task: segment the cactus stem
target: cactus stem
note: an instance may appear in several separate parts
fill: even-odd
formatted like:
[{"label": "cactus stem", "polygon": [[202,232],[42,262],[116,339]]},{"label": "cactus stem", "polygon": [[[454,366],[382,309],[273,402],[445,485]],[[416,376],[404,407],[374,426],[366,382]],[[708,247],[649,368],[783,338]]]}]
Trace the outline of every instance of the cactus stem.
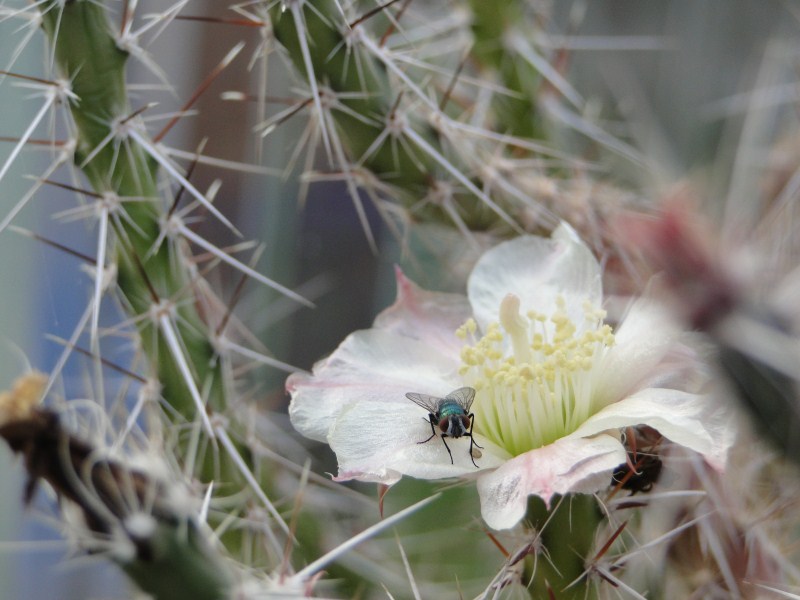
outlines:
[{"label": "cactus stem", "polygon": [[234,258],[189,229],[175,214],[170,220],[168,227],[170,231],[178,233],[185,238],[198,246],[211,253],[218,258],[259,282],[308,307],[313,308],[314,304],[286,287],[259,273],[247,265]]},{"label": "cactus stem", "polygon": [[185,383],[196,406],[197,412],[201,419],[204,431],[211,439],[215,437],[213,428],[209,419],[205,403],[201,396],[177,335],[170,319],[171,305],[158,304],[152,307],[153,313],[157,315],[156,320]]},{"label": "cactus stem", "polygon": [[320,125],[322,139],[328,160],[329,164],[333,164],[332,151],[326,122],[320,97],[317,81],[315,74],[308,43],[307,29],[305,25],[302,9],[305,0],[287,0],[285,4],[289,6],[297,32],[300,48],[317,114]]},{"label": "cactus stem", "polygon": [[431,158],[454,177],[458,182],[471,192],[483,202],[517,233],[522,233],[520,226],[499,206],[481,190],[457,168],[431,145],[411,127],[404,128],[404,134]]},{"label": "cactus stem", "polygon": [[223,224],[238,237],[242,237],[241,233],[202,193],[198,191],[194,185],[189,182],[163,154],[159,149],[137,131],[131,129],[127,134],[141,146],[150,157],[154,160],[174,179],[179,183],[196,199]]}]

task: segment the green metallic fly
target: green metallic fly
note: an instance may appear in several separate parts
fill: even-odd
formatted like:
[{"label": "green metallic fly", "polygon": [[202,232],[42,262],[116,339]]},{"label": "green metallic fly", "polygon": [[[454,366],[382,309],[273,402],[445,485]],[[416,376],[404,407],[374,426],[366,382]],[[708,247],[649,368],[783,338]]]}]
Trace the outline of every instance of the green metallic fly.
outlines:
[{"label": "green metallic fly", "polygon": [[441,434],[441,438],[451,458],[451,464],[454,464],[452,454],[445,440],[446,437],[457,438],[464,436],[470,437],[470,443],[469,454],[474,466],[478,467],[474,460],[473,447],[482,448],[473,439],[474,413],[469,412],[477,391],[470,387],[462,387],[450,393],[443,398],[419,393],[405,393],[406,397],[429,412],[428,419],[432,432],[431,436],[418,444],[428,443],[437,433],[435,427],[438,426]]}]

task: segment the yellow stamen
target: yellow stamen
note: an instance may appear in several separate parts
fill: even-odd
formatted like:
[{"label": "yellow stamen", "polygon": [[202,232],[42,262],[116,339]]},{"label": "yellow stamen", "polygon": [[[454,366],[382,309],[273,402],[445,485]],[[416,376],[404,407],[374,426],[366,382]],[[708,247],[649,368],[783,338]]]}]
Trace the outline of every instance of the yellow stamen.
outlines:
[{"label": "yellow stamen", "polygon": [[[520,298],[509,293],[502,301],[499,312],[499,323],[490,324],[482,337],[461,350],[462,365],[459,371],[466,384],[478,390],[473,408],[476,415],[474,430],[514,455],[546,445],[573,431],[600,407],[594,406],[592,393],[598,360],[615,341],[610,327],[602,323],[605,313],[587,302],[584,306],[585,322],[581,330],[570,318],[563,298],[557,299],[555,312],[549,316],[531,311],[524,318],[520,313]],[[476,325],[471,319],[459,329],[459,337],[475,339]]]}]

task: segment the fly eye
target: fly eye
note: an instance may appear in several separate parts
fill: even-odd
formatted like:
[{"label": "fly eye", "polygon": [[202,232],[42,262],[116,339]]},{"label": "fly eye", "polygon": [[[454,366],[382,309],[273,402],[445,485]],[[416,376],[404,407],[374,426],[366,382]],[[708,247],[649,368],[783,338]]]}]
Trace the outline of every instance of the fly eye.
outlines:
[{"label": "fly eye", "polygon": [[468,430],[470,426],[470,420],[469,416],[465,415],[461,416],[461,421],[462,425],[465,430]]},{"label": "fly eye", "polygon": [[438,426],[442,432],[446,433],[449,429],[450,425],[450,417],[445,417],[439,421]]}]

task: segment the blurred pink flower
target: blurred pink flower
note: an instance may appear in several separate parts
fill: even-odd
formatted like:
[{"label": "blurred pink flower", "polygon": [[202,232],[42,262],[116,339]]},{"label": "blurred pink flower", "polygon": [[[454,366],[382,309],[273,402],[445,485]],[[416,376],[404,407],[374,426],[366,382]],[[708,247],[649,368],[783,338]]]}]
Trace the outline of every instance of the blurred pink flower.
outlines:
[{"label": "blurred pink flower", "polygon": [[[405,475],[423,479],[476,476],[484,521],[496,530],[512,527],[525,515],[528,495],[538,495],[548,502],[554,494],[597,491],[608,485],[613,468],[627,461],[619,430],[628,426],[649,425],[674,442],[701,453],[712,466],[722,468],[734,434],[730,412],[709,396],[688,391],[686,358],[675,360],[680,332],[651,300],[636,300],[616,333],[603,320],[600,265],[570,227],[563,225],[549,239],[528,235],[500,244],[482,255],[468,280],[468,296],[422,290],[397,270],[398,296],[396,302],[377,317],[371,329],[354,332],[329,357],[314,365],[313,374],[293,374],[288,381],[291,421],[302,434],[329,444],[338,457],[338,480],[354,479],[392,484]],[[469,438],[447,439],[453,461],[439,438],[420,443],[432,434],[426,411],[406,398],[407,391],[442,397],[463,386],[474,387],[474,441],[484,449],[469,456]]]}]

